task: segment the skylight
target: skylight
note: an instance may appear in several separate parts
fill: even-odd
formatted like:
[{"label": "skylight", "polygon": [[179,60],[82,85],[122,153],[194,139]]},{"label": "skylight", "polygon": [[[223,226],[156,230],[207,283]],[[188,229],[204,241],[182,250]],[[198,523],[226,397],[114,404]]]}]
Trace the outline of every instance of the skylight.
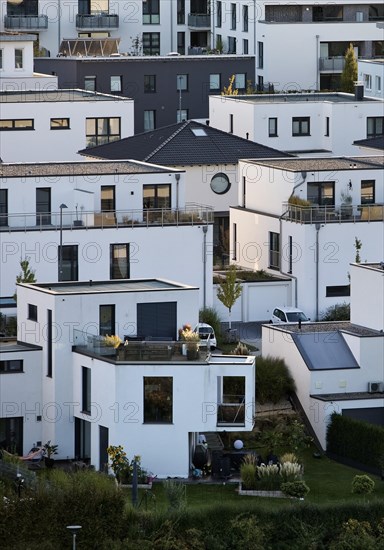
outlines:
[{"label": "skylight", "polygon": [[191,130],[196,137],[207,136],[205,129],[201,128],[192,128]]}]

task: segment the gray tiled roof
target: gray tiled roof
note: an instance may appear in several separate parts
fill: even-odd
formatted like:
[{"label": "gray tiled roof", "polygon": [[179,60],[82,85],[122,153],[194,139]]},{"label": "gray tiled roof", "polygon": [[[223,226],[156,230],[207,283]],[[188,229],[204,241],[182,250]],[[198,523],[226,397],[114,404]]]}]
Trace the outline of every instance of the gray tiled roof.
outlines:
[{"label": "gray tiled roof", "polygon": [[[110,159],[123,159],[127,158],[140,160],[158,164],[178,166],[189,165],[237,163],[240,158],[289,158],[293,156],[282,152],[222,131],[212,127],[193,121],[183,122],[140,134],[104,145],[79,151],[81,155]],[[195,135],[194,130],[205,134],[200,136]]]}]

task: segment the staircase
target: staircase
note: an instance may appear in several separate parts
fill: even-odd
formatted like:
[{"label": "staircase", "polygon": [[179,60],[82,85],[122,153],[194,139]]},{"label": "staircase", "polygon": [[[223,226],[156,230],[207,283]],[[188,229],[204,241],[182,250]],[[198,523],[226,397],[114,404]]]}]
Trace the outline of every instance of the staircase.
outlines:
[{"label": "staircase", "polygon": [[208,432],[204,433],[204,434],[206,438],[206,442],[210,451],[222,451],[224,447],[224,445],[220,436],[219,433],[215,432]]}]

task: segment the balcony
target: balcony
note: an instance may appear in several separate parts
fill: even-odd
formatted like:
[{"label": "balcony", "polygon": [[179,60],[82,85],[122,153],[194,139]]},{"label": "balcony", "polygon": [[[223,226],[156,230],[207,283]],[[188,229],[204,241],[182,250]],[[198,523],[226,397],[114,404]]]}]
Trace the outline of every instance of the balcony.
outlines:
[{"label": "balcony", "polygon": [[[62,227],[66,230],[72,230],[118,228],[133,228],[175,226],[189,226],[213,223],[214,212],[211,207],[189,203],[183,209],[157,209],[106,211],[84,211],[78,212],[65,210],[62,214]],[[27,231],[37,230],[42,231],[53,230],[58,231],[60,227],[60,212],[49,212],[39,213],[33,212],[31,213],[9,214],[0,214],[0,232]]]},{"label": "balcony", "polygon": [[48,16],[46,15],[27,16],[11,15],[6,15],[4,19],[4,27],[6,30],[21,31],[39,31],[48,29]]},{"label": "balcony", "polygon": [[384,221],[384,204],[344,205],[336,206],[332,205],[326,206],[300,206],[284,203],[283,208],[283,219],[287,221],[303,224],[314,224],[319,223],[323,224],[332,223],[350,223],[363,222]]},{"label": "balcony", "polygon": [[345,58],[341,56],[337,56],[333,57],[323,57],[319,58],[319,70],[329,72],[329,71],[342,72],[345,66]]},{"label": "balcony", "polygon": [[193,28],[201,29],[205,29],[209,30],[211,25],[211,19],[210,14],[188,14],[188,27]]},{"label": "balcony", "polygon": [[111,29],[117,29],[119,26],[119,16],[114,14],[99,13],[101,14],[92,14],[86,15],[76,14],[76,28],[82,30],[92,30],[96,29],[100,30]]}]

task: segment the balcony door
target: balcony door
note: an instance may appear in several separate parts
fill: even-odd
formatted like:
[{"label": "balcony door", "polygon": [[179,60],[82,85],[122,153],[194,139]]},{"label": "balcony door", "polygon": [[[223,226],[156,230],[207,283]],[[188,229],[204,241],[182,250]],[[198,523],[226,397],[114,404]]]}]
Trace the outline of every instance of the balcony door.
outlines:
[{"label": "balcony door", "polygon": [[36,188],[36,225],[46,225],[51,224],[51,188]]}]

